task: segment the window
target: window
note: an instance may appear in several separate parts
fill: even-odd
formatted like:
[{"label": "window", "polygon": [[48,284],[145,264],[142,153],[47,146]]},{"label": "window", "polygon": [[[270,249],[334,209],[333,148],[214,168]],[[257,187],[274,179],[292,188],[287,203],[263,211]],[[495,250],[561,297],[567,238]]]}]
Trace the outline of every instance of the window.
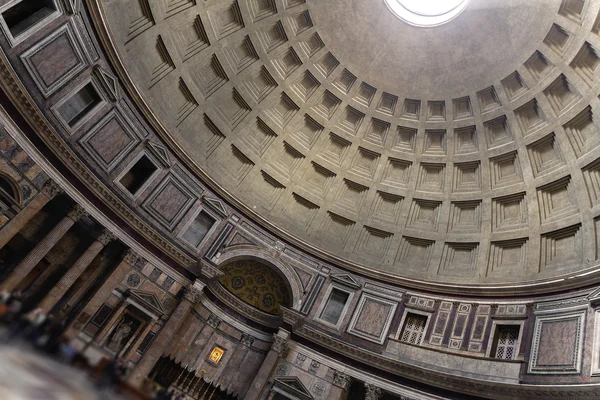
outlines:
[{"label": "window", "polygon": [[429,27],[437,26],[448,22],[457,16],[467,7],[469,0],[385,0],[386,4],[392,12],[399,18],[405,22],[414,26]]},{"label": "window", "polygon": [[113,308],[107,305],[108,304],[103,304],[90,321],[85,328],[85,332],[90,335],[94,335],[102,328],[109,318],[113,312]]},{"label": "window", "polygon": [[13,37],[16,38],[23,33],[34,26],[57,10],[52,0],[24,0],[12,6],[2,13],[2,17],[3,17],[8,29]]},{"label": "window", "polygon": [[154,332],[149,332],[146,336],[141,343],[137,350],[137,352],[141,354],[145,353],[145,352],[152,342],[156,335]]},{"label": "window", "polygon": [[216,221],[215,219],[203,210],[202,210],[195,219],[192,223],[186,230],[183,235],[183,239],[195,247],[198,247],[204,238],[215,223]]},{"label": "window", "polygon": [[65,122],[72,128],[87,115],[95,106],[99,104],[102,100],[92,84],[88,83],[59,107],[58,108],[58,112]]},{"label": "window", "polygon": [[158,168],[156,166],[146,155],[142,155],[138,160],[120,180],[120,182],[127,191],[134,195],[140,190]]},{"label": "window", "polygon": [[513,325],[497,325],[492,347],[491,354],[492,357],[497,359],[512,360],[518,353],[518,348],[519,326]]},{"label": "window", "polygon": [[323,309],[320,314],[319,319],[331,324],[337,325],[343,312],[349,297],[349,293],[343,291],[335,288],[333,288],[330,293],[329,297]]},{"label": "window", "polygon": [[407,313],[404,324],[400,341],[411,344],[421,344],[425,333],[425,328],[427,324],[428,317],[423,315],[411,313]]}]

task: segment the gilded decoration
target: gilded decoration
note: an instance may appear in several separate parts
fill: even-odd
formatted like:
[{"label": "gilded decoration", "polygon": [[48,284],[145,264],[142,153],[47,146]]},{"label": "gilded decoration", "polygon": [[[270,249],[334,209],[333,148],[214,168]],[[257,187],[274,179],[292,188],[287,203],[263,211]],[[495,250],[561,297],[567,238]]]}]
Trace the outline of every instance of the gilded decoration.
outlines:
[{"label": "gilded decoration", "polygon": [[223,276],[219,278],[219,282],[231,293],[246,303],[264,312],[275,315],[280,314],[280,305],[289,306],[290,295],[285,282],[273,269],[253,260],[240,260],[226,265],[222,268]]}]

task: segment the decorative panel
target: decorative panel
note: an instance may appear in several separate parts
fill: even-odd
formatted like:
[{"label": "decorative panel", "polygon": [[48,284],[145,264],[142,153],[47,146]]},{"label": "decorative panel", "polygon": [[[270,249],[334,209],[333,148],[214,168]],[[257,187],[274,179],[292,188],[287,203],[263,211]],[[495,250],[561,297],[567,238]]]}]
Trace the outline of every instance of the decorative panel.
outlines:
[{"label": "decorative panel", "polygon": [[527,373],[538,374],[578,374],[581,370],[581,365],[585,311],[557,316],[538,316],[535,323],[531,354]]},{"label": "decorative panel", "polygon": [[383,344],[389,330],[397,305],[397,303],[387,300],[365,293],[363,293],[359,301],[358,305],[350,323],[348,330],[349,333],[379,344]]}]

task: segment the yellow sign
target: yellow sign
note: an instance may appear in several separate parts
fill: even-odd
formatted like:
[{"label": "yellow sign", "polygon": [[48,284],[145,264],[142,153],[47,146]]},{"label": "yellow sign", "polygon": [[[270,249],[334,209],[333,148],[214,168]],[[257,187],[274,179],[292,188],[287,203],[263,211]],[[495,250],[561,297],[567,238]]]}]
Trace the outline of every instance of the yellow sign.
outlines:
[{"label": "yellow sign", "polygon": [[211,352],[208,360],[215,364],[218,364],[224,354],[225,350],[217,346],[215,346]]}]

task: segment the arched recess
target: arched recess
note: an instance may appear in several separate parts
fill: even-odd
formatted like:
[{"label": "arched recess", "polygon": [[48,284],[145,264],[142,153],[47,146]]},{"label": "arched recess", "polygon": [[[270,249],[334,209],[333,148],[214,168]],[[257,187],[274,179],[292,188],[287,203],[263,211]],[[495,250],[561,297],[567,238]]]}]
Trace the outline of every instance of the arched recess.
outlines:
[{"label": "arched recess", "polygon": [[241,249],[227,252],[221,255],[218,260],[218,267],[219,269],[233,262],[240,260],[252,260],[265,265],[271,268],[281,276],[292,296],[290,308],[299,309],[302,299],[303,293],[300,280],[296,272],[288,265],[258,250],[250,249]]},{"label": "arched recess", "polygon": [[22,193],[20,187],[16,181],[11,177],[4,172],[0,172],[0,199],[4,202],[9,206],[14,204],[18,205],[22,205]]}]

